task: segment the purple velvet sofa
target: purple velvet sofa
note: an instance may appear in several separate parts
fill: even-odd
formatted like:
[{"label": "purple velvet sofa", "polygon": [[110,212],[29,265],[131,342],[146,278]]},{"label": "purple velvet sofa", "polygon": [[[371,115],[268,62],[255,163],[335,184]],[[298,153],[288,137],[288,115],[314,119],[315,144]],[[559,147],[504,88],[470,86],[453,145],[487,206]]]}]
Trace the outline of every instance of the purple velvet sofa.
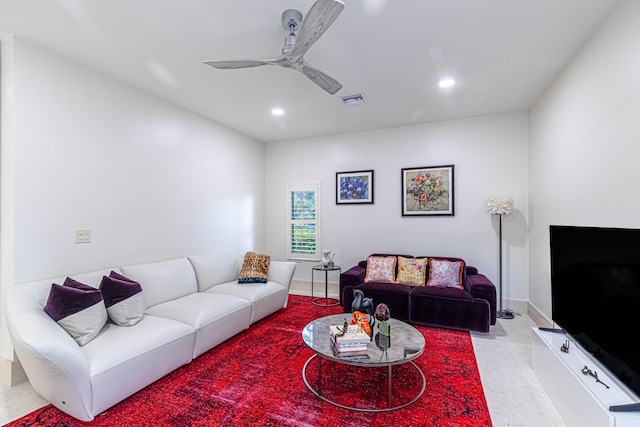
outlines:
[{"label": "purple velvet sofa", "polygon": [[[489,333],[489,327],[496,324],[496,287],[485,275],[479,273],[477,268],[464,264],[462,275],[462,282],[464,289],[432,286],[411,286],[399,283],[384,283],[373,281],[365,282],[367,259],[342,273],[340,277],[340,295],[344,312],[350,312],[353,300],[353,289],[361,289],[366,297],[372,298],[374,306],[384,302],[389,308],[393,318],[416,324]],[[386,254],[373,254],[370,256],[401,256],[407,258],[433,258],[464,262],[461,258],[441,257],[434,257]],[[426,278],[430,277],[427,270]]]}]

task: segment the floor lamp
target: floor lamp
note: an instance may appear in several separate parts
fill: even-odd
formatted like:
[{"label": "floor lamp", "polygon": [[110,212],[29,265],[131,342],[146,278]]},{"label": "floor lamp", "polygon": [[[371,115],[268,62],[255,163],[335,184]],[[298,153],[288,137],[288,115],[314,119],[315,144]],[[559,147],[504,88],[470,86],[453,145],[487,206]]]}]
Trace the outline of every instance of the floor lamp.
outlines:
[{"label": "floor lamp", "polygon": [[509,196],[494,196],[489,198],[487,205],[487,211],[493,215],[498,215],[499,221],[499,308],[496,314],[499,319],[514,319],[514,314],[512,310],[502,308],[502,259],[502,216],[507,215],[513,210],[514,204],[513,198]]}]

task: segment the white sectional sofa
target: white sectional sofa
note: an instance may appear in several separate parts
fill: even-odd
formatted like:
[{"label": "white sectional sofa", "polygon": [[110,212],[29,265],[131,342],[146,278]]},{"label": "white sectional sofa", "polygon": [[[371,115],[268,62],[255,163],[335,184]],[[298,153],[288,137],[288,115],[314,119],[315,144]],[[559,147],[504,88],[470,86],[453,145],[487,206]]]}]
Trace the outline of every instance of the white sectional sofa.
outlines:
[{"label": "white sectional sofa", "polygon": [[286,306],[295,263],[270,261],[268,283],[239,284],[237,280],[243,258],[235,254],[215,254],[181,258],[158,262],[117,267],[71,276],[74,280],[98,288],[103,277],[114,271],[140,283],[145,305],[144,316],[134,326],[121,326],[109,321],[93,340],[81,346],[43,310],[53,283],[62,284],[65,277],[13,285],[7,292],[6,309],[10,335],[18,358],[35,390],[56,407],[81,421],[89,421],[103,411],[245,329],[257,321]]}]

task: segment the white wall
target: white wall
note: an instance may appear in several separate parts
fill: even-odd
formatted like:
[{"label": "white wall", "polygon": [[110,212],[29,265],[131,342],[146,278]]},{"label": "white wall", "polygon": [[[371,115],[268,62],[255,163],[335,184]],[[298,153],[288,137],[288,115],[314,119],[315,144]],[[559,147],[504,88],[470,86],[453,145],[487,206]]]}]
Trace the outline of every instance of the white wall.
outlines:
[{"label": "white wall", "polygon": [[[193,254],[232,250],[241,253],[249,249],[264,250],[264,144],[251,139],[42,49],[20,38],[12,42],[13,58],[2,58],[13,62],[13,136],[1,143],[14,149],[14,200],[1,201],[14,204],[14,277],[1,284],[4,290],[13,283],[66,275],[126,264],[156,261]],[[74,229],[91,229],[92,243],[74,244]],[[11,358],[4,341],[2,356]]]},{"label": "white wall", "polygon": [[[498,220],[486,212],[486,199],[493,194],[511,194],[516,202],[516,211],[502,220],[505,244],[504,295],[515,300],[528,300],[527,199],[527,113],[515,113],[502,115],[408,127],[266,144],[266,251],[277,258],[286,258],[286,183],[319,180],[322,186],[322,248],[336,252],[335,262],[346,269],[375,252],[400,253],[414,255],[457,256],[476,266],[493,281],[498,281]],[[455,217],[401,217],[401,169],[407,167],[455,165]],[[374,169],[374,205],[335,205],[335,172]],[[311,281],[311,266],[318,262],[300,262],[294,279]]]},{"label": "white wall", "polygon": [[640,1],[628,0],[621,3],[589,42],[531,110],[529,115],[530,223],[530,303],[551,320],[551,302],[549,246],[549,228],[550,224],[640,228],[640,201],[637,196],[640,179],[640,143]]}]

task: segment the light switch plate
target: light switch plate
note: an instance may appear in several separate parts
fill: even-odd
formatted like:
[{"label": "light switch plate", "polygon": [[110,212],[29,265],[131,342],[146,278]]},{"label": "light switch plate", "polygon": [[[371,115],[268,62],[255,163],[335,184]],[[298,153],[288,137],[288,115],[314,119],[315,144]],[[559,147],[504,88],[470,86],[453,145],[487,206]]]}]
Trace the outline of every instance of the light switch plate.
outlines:
[{"label": "light switch plate", "polygon": [[75,230],[75,243],[90,243],[91,241],[91,230],[87,229],[77,229],[79,230]]}]

